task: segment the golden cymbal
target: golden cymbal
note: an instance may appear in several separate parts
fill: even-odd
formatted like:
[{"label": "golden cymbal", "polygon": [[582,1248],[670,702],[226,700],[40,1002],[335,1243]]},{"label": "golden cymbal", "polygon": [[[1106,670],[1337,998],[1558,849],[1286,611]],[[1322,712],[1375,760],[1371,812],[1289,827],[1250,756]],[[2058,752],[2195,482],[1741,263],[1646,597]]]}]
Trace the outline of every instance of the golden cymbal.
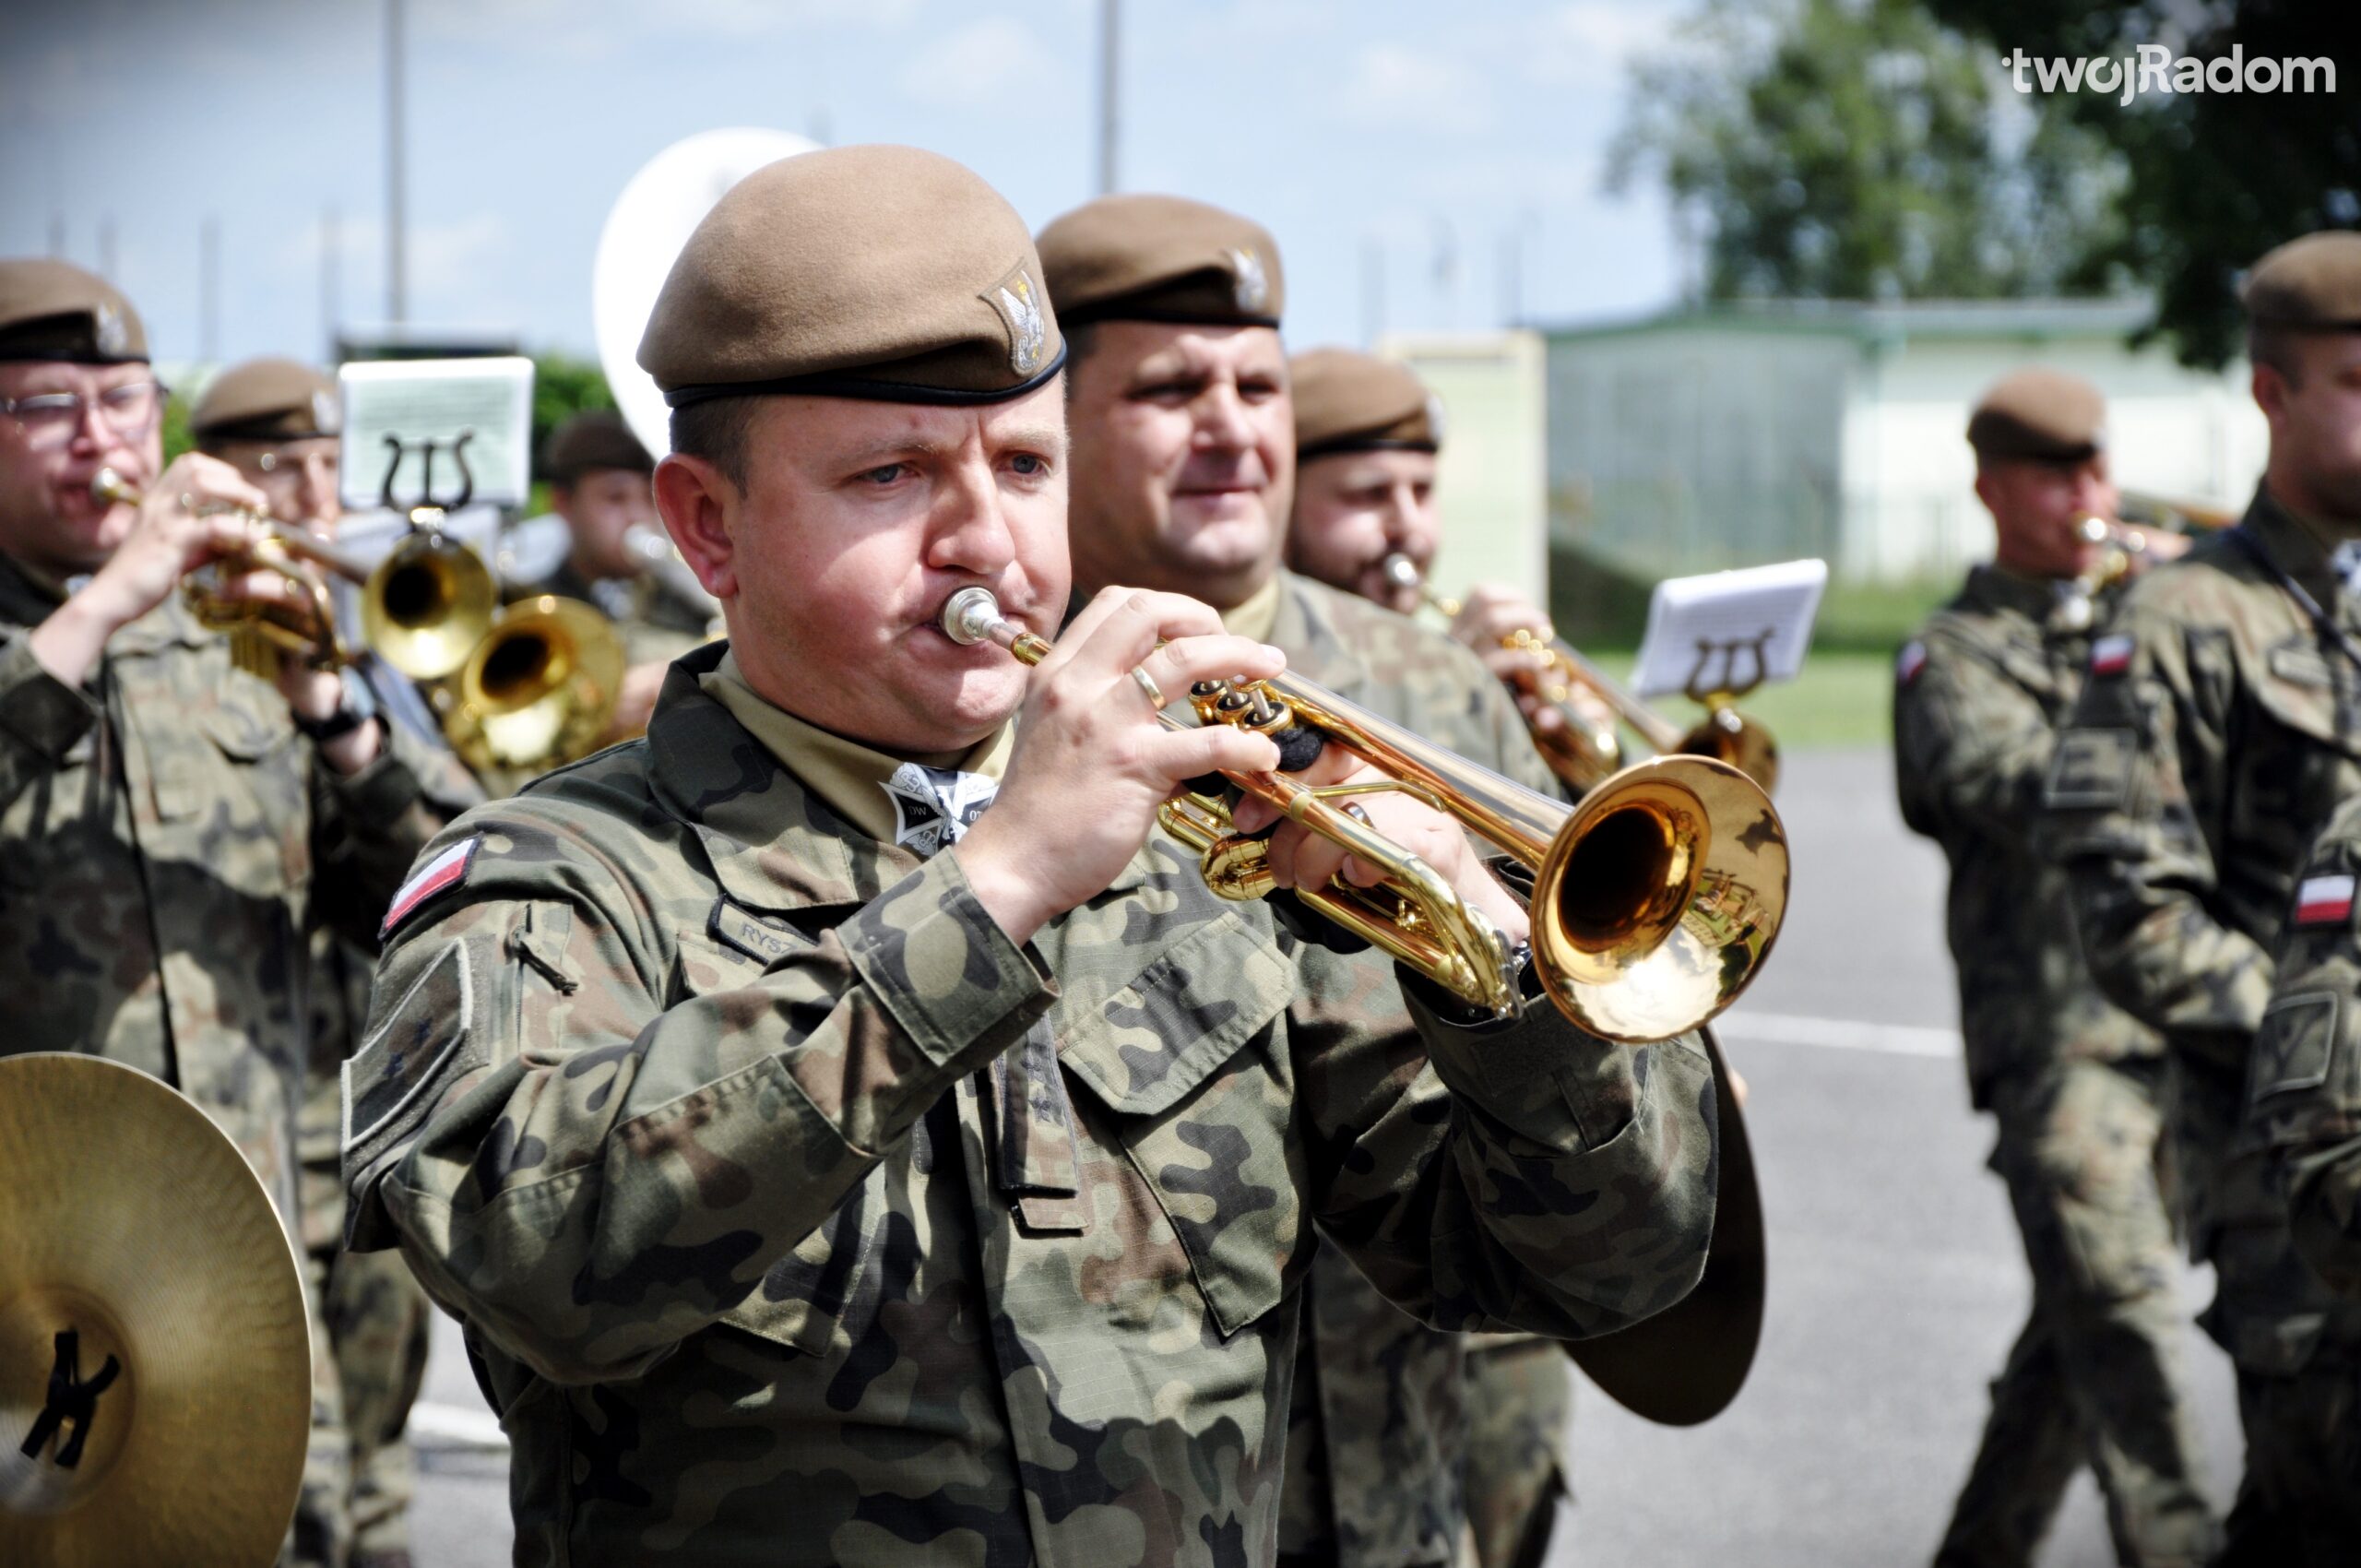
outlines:
[{"label": "golden cymbal", "polygon": [[1749,1138],[1718,1042],[1708,1028],[1702,1034],[1712,1063],[1720,1137],[1715,1224],[1703,1277],[1691,1293],[1670,1308],[1619,1332],[1566,1345],[1568,1354],[1603,1391],[1627,1408],[1653,1421],[1674,1426],[1698,1425],[1725,1410],[1743,1387],[1759,1347],[1766,1286],[1765,1241],[1760,1193]]},{"label": "golden cymbal", "polygon": [[308,1437],[311,1403],[310,1336],[294,1250],[261,1183],[231,1141],[192,1102],[157,1078],[98,1057],[44,1052],[0,1059],[0,1554],[16,1568],[113,1568],[128,1563],[258,1568],[274,1561],[294,1510]]}]

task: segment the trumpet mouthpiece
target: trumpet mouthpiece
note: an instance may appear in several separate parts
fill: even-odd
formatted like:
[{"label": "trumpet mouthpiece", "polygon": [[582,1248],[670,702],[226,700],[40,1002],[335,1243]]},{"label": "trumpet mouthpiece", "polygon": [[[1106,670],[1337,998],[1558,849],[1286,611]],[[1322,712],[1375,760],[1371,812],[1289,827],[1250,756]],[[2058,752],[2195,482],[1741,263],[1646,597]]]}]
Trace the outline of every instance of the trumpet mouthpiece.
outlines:
[{"label": "trumpet mouthpiece", "polygon": [[127,481],[120,472],[111,466],[103,466],[94,475],[89,487],[92,498],[100,503],[136,505],[140,499],[139,492]]},{"label": "trumpet mouthpiece", "polygon": [[938,617],[942,630],[955,642],[967,647],[992,640],[994,629],[1003,624],[998,603],[991,591],[978,585],[957,590],[946,602]]},{"label": "trumpet mouthpiece", "polygon": [[1407,555],[1398,552],[1386,555],[1382,564],[1382,570],[1388,582],[1396,587],[1416,589],[1423,587],[1424,576],[1417,564]]}]

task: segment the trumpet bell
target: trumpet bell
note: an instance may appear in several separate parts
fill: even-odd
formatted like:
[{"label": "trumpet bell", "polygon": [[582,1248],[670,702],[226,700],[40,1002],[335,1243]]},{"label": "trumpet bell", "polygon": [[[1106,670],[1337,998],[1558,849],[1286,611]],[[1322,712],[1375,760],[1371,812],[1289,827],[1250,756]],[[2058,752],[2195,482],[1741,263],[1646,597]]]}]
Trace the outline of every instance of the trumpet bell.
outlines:
[{"label": "trumpet bell", "polygon": [[1786,839],[1762,790],[1740,769],[1707,758],[1670,756],[1633,765],[1586,795],[1540,859],[1530,909],[1535,967],[1554,1004],[1597,1036],[1631,1044],[1660,1040],[1700,1026],[1734,1002],[1765,959],[1784,916],[1790,876]]},{"label": "trumpet bell", "polygon": [[1744,772],[1767,793],[1775,791],[1780,773],[1780,754],[1775,738],[1764,725],[1727,706],[1715,707],[1703,720],[1683,734],[1674,750],[1676,754],[1705,757],[1724,762]]},{"label": "trumpet bell", "polygon": [[547,768],[586,754],[599,745],[611,722],[627,662],[622,642],[602,615],[579,600],[546,595],[516,602],[499,612],[491,628],[474,647],[457,683],[457,701],[445,718],[446,735],[462,759],[477,769]]},{"label": "trumpet bell", "polygon": [[466,546],[428,531],[405,538],[371,573],[363,593],[362,614],[366,642],[388,665],[415,680],[439,680],[460,669],[492,625],[498,599],[495,582],[479,556]]}]

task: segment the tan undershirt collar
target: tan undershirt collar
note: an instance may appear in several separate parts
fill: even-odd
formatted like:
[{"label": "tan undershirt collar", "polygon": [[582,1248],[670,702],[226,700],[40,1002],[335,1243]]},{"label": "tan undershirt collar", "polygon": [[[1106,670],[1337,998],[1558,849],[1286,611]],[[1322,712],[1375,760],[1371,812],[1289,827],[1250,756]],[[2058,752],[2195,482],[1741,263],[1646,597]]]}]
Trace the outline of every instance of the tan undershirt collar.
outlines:
[{"label": "tan undershirt collar", "polygon": [[1011,746],[1011,728],[1004,723],[990,737],[962,754],[898,758],[825,730],[772,705],[748,684],[731,651],[715,668],[699,678],[702,691],[727,708],[750,733],[815,795],[863,833],[882,843],[894,843],[900,815],[884,786],[902,762],[912,761],[1001,778]]},{"label": "tan undershirt collar", "polygon": [[1282,588],[1281,576],[1275,570],[1270,577],[1245,600],[1229,610],[1219,612],[1227,633],[1258,641],[1268,641],[1276,620]]}]

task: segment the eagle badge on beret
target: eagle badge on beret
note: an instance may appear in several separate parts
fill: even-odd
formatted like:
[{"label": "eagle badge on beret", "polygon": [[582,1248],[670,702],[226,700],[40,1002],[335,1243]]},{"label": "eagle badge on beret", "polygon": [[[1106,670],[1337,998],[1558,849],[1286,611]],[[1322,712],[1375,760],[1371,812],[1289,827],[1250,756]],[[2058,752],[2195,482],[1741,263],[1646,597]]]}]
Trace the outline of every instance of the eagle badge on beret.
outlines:
[{"label": "eagle badge on beret", "polygon": [[1040,367],[1046,346],[1046,327],[1036,287],[1021,263],[985,297],[1001,315],[1009,336],[1011,366],[1018,375],[1030,375]]},{"label": "eagle badge on beret", "polygon": [[128,346],[128,332],[121,312],[110,302],[101,302],[94,313],[95,342],[100,353],[111,356],[121,355]]},{"label": "eagle badge on beret", "polygon": [[336,396],[325,389],[314,389],[310,398],[315,430],[325,435],[333,435],[340,433],[340,411]]},{"label": "eagle badge on beret", "polygon": [[1269,291],[1267,277],[1261,257],[1252,247],[1231,247],[1224,252],[1233,275],[1235,301],[1240,311],[1251,314],[1262,314],[1267,303]]},{"label": "eagle badge on beret", "polygon": [[1430,391],[1425,398],[1425,413],[1429,428],[1429,438],[1439,445],[1443,441],[1445,433],[1445,410],[1442,398]]}]

